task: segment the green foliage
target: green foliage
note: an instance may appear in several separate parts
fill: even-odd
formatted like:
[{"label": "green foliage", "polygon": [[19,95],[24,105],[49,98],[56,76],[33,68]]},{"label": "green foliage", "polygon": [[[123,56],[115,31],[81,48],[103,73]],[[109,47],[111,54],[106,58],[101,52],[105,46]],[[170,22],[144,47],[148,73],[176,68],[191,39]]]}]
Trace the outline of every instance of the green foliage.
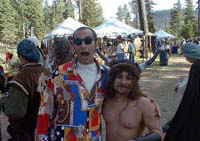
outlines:
[{"label": "green foliage", "polygon": [[184,22],[184,26],[183,24],[182,30],[181,32],[183,37],[187,39],[189,39],[195,36],[196,32],[197,22],[195,18],[194,10],[194,6],[193,5],[192,0],[186,0],[186,6],[184,16],[185,14]]},{"label": "green foliage", "polygon": [[45,5],[43,9],[44,17],[44,21],[43,21],[45,25],[45,31],[46,33],[50,32],[53,28],[54,27],[53,18],[53,12],[52,7],[48,5],[48,0],[45,0],[44,6]]},{"label": "green foliage", "polygon": [[118,19],[123,22],[124,22],[129,25],[132,25],[133,23],[133,19],[131,17],[131,13],[128,8],[128,5],[126,4],[124,4],[123,7],[121,6],[118,7],[118,10],[116,14],[117,15],[117,19]]},{"label": "green foliage", "polygon": [[181,34],[183,38],[188,39],[192,39],[190,38],[194,37],[195,33],[193,29],[194,27],[192,26],[194,26],[192,22],[188,21],[188,23],[186,23],[183,25]]},{"label": "green foliage", "polygon": [[74,18],[74,8],[72,3],[71,0],[67,0],[69,1],[65,3],[65,9],[63,15],[64,19],[68,19],[66,18],[70,17]]},{"label": "green foliage", "polygon": [[183,14],[182,10],[183,11],[181,7],[182,7],[180,1],[181,0],[177,0],[179,1],[173,5],[175,6],[171,9],[170,14],[171,16],[169,25],[170,33],[171,33],[177,37],[177,38],[181,38],[182,34],[181,36],[181,27],[182,27],[184,23],[183,20],[184,20],[183,18]]},{"label": "green foliage", "polygon": [[170,10],[162,10],[160,11],[155,11],[154,14],[154,23],[156,30],[160,30],[161,29],[166,30],[167,26],[168,27],[170,20],[170,16],[171,18],[170,14]]},{"label": "green foliage", "polygon": [[129,2],[130,10],[130,11],[134,16],[132,20],[132,25],[137,28],[140,28],[139,23],[139,17],[138,8],[139,10],[137,0],[132,0]]},{"label": "green foliage", "polygon": [[22,1],[18,0],[10,0],[11,2],[12,7],[15,9],[16,13],[15,19],[15,23],[17,26],[17,39],[15,40],[20,40],[24,38],[25,30],[25,25],[24,20],[25,22],[24,14],[24,10],[26,5],[25,5],[24,1],[20,0]]},{"label": "green foliage", "polygon": [[187,23],[187,22],[195,19],[194,14],[194,7],[192,1],[193,0],[186,0],[186,4],[185,13],[185,23]]},{"label": "green foliage", "polygon": [[117,14],[117,19],[120,19],[118,20],[123,21],[124,17],[123,9],[121,5],[120,5],[117,10],[116,16]]},{"label": "green foliage", "polygon": [[[47,4],[49,0],[0,0],[0,41],[14,42],[22,39],[34,33],[37,37],[42,38],[44,34],[49,32],[58,24],[68,17],[74,17],[74,8],[81,8],[80,15],[81,13],[80,20],[81,22],[89,26],[94,27],[102,23],[104,19],[102,15],[102,8],[98,2],[98,0],[55,0],[51,6]],[[145,1],[147,17],[150,32],[154,32],[156,27],[157,30],[160,29],[166,30],[175,35],[179,38],[183,37],[188,39],[197,35],[197,19],[195,16],[194,6],[193,5],[192,0],[185,0],[186,4],[186,8],[184,9],[181,8],[180,0],[177,0],[177,2],[171,10],[157,11],[153,13],[153,6],[155,3],[151,0],[143,0]],[[133,25],[138,28],[138,7],[137,0],[131,0],[128,6],[127,4],[118,7],[117,18],[121,21],[125,22],[126,24]],[[72,1],[77,3],[73,5]]]},{"label": "green foliage", "polygon": [[15,22],[16,11],[15,10],[12,6],[10,2],[10,0],[0,0],[0,40],[2,41],[13,42],[16,38],[16,34],[17,30]]},{"label": "green foliage", "polygon": [[126,3],[123,7],[124,20],[126,24],[130,24],[132,22],[131,19],[131,15],[128,8],[128,7]]},{"label": "green foliage", "polygon": [[20,40],[26,37],[33,35],[35,35],[40,38],[44,35],[45,29],[44,22],[43,5],[42,7],[43,0],[10,0],[11,2],[12,7],[14,8],[16,12],[15,17],[15,22],[14,22],[17,26],[17,34],[18,38],[15,40]]},{"label": "green foliage", "polygon": [[44,34],[45,29],[44,26],[45,28],[43,21],[44,21],[44,17],[42,4],[42,0],[27,0],[25,3],[26,7],[25,5],[24,13],[25,23],[27,27],[28,36],[30,36],[30,34],[34,34],[38,37],[41,38]]},{"label": "green foliage", "polygon": [[99,4],[97,0],[82,0],[81,3],[81,21],[82,23],[92,27],[95,27],[103,22],[104,18],[103,20],[102,9],[102,8],[100,4]]},{"label": "green foliage", "polygon": [[[154,17],[153,6],[156,4],[151,0],[144,0],[145,4],[147,20],[148,21],[149,31],[153,33],[154,31],[155,33],[155,26],[154,19],[155,15]],[[135,19],[134,19],[136,27],[140,28],[139,27],[137,24],[139,23],[139,18],[138,14],[139,16],[139,11],[138,2],[137,0],[133,0],[129,3],[131,10],[131,12],[135,15]]]},{"label": "green foliage", "polygon": [[125,23],[129,25],[133,24],[132,23],[131,19],[132,20],[130,13],[131,12],[128,12],[125,18]]},{"label": "green foliage", "polygon": [[65,2],[62,0],[57,0],[53,1],[53,3],[51,7],[51,12],[50,10],[52,18],[51,20],[51,24],[53,25],[54,28],[54,25],[61,23],[64,19],[64,15],[63,17],[65,10]]},{"label": "green foliage", "polygon": [[149,31],[153,33],[155,32],[154,20],[152,19],[154,19],[153,6],[154,5],[156,4],[151,0],[145,0],[146,11],[148,24],[149,26]]}]

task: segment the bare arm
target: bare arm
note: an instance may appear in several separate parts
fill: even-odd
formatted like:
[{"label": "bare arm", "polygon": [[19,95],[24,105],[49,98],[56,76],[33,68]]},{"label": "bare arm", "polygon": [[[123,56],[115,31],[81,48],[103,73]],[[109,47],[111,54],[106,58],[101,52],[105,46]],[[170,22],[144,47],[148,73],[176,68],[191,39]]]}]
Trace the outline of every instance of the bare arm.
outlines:
[{"label": "bare arm", "polygon": [[162,133],[160,121],[160,111],[158,106],[153,99],[150,99],[145,97],[140,99],[140,105],[142,112],[144,122],[145,126],[145,127],[149,129],[149,134],[148,134],[145,136],[138,137],[128,141],[160,141],[162,140],[162,136],[161,133]]},{"label": "bare arm", "polygon": [[143,105],[142,103],[143,118],[145,125],[149,130],[150,133],[157,133],[161,134],[162,130],[161,132],[160,114],[160,110],[159,107],[155,102],[153,99],[145,98],[143,98],[142,101]]}]

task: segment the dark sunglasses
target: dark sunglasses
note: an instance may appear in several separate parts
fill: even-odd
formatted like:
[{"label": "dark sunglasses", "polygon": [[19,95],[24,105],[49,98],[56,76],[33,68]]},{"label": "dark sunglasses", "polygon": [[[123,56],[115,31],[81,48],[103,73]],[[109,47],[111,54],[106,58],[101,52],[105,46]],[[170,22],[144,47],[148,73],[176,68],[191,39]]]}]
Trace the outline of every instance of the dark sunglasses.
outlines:
[{"label": "dark sunglasses", "polygon": [[86,45],[90,45],[95,39],[90,37],[87,37],[83,39],[79,39],[79,38],[72,40],[74,41],[72,42],[78,46],[82,44],[83,41]]}]

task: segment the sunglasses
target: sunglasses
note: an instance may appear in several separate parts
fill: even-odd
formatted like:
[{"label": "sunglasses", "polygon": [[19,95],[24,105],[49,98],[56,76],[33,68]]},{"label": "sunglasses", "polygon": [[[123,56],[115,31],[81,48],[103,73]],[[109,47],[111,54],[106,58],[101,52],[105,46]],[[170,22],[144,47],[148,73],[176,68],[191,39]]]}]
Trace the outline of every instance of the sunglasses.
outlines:
[{"label": "sunglasses", "polygon": [[83,41],[86,45],[90,45],[95,39],[90,37],[87,37],[83,39],[78,38],[73,40],[73,43],[78,46],[82,44]]}]

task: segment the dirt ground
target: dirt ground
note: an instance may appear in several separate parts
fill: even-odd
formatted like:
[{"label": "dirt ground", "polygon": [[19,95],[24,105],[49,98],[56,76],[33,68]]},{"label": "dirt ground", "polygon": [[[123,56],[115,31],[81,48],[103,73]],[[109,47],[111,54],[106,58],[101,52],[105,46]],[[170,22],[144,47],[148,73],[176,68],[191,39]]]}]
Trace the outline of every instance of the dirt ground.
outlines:
[{"label": "dirt ground", "polygon": [[174,89],[178,81],[180,81],[184,78],[188,76],[189,71],[190,67],[190,64],[185,61],[184,57],[176,56],[171,56],[169,60],[169,62],[168,66],[161,67],[158,63],[149,68],[146,69],[142,74],[140,85],[144,93],[154,98],[159,105],[160,106],[161,114],[161,121],[162,125],[173,117],[179,104],[182,97],[182,93],[175,93]]}]

